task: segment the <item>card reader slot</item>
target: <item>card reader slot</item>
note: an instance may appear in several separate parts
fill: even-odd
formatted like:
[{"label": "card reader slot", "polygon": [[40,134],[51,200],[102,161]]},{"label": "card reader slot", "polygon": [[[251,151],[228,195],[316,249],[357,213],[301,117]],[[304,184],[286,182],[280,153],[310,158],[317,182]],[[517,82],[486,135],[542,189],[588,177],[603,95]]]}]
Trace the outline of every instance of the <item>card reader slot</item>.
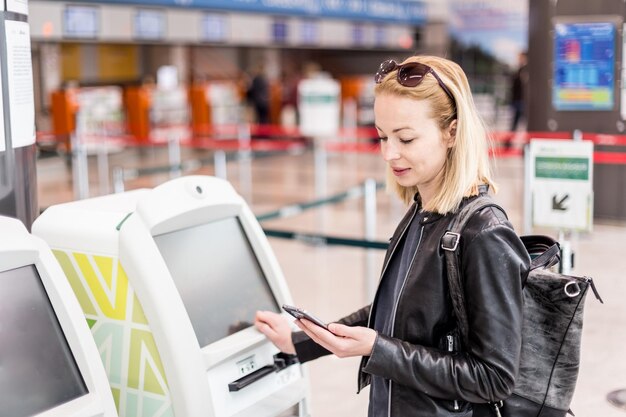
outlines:
[{"label": "card reader slot", "polygon": [[276,367],[273,365],[267,365],[239,379],[228,384],[229,390],[231,392],[235,392],[240,390],[251,384],[256,381],[274,372]]},{"label": "card reader slot", "polygon": [[291,365],[298,363],[298,359],[296,355],[281,353],[274,355],[274,364],[265,366],[239,379],[228,384],[229,390],[231,392],[236,392],[264,377],[274,372],[279,372]]}]

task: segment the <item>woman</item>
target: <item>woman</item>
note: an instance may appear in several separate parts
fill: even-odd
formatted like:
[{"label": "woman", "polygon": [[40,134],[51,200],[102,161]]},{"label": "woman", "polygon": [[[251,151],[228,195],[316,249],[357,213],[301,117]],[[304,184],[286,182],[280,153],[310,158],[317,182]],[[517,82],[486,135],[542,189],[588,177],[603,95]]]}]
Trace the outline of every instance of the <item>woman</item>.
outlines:
[{"label": "woman", "polygon": [[329,326],[329,332],[304,319],[295,321],[302,331],[292,335],[285,317],[269,312],[257,312],[256,325],[282,352],[297,354],[302,363],[329,353],[342,357],[363,356],[359,371],[359,390],[371,382],[369,416],[496,416],[495,405],[512,393],[519,364],[522,317],[522,281],[530,268],[528,255],[504,213],[492,207],[483,209],[469,220],[460,239],[460,259],[469,325],[468,346],[461,346],[448,288],[445,259],[441,247],[441,239],[452,219],[463,205],[479,194],[495,187],[490,175],[486,133],[475,108],[467,79],[461,68],[453,62],[438,57],[414,56],[399,64],[392,61],[383,62],[376,76],[375,120],[381,143],[381,153],[388,166],[388,183],[407,204],[412,204],[393,236],[384,262],[380,284],[372,304]]}]

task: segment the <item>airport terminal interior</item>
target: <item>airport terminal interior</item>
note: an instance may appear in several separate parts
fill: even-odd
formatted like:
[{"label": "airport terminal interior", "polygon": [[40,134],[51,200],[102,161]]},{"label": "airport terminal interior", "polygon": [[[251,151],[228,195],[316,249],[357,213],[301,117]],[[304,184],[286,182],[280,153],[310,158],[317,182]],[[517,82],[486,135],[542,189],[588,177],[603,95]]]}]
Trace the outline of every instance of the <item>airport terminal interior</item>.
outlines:
[{"label": "airport terminal interior", "polygon": [[[92,1],[0,0],[0,123],[0,296],[12,301],[0,306],[0,385],[0,416],[196,417],[339,417],[368,415],[369,387],[357,394],[359,359],[327,356],[300,366],[290,355],[282,355],[252,325],[254,309],[279,311],[282,303],[301,307],[330,323],[372,302],[388,243],[408,207],[386,186],[387,176],[374,119],[374,75],[382,61],[419,54],[442,56],[457,62],[468,75],[475,103],[491,138],[490,158],[498,191],[494,196],[519,235],[545,234],[561,242],[562,273],[593,278],[603,303],[589,290],[585,300],[578,380],[570,407],[576,417],[618,417],[626,415],[626,281],[622,281],[626,265],[626,10],[624,1],[532,0],[338,0],[330,1],[124,0]],[[19,346],[50,345],[50,353]],[[38,373],[43,376],[35,384],[24,377]],[[27,301],[39,306],[26,312]]]}]

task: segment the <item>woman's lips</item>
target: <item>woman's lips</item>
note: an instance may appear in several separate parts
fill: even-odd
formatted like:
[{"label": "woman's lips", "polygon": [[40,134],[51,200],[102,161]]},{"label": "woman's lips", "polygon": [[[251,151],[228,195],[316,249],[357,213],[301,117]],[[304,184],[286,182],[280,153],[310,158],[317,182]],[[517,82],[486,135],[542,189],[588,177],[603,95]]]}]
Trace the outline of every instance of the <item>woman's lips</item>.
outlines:
[{"label": "woman's lips", "polygon": [[401,176],[408,172],[409,170],[409,168],[392,168],[393,173],[397,176]]}]

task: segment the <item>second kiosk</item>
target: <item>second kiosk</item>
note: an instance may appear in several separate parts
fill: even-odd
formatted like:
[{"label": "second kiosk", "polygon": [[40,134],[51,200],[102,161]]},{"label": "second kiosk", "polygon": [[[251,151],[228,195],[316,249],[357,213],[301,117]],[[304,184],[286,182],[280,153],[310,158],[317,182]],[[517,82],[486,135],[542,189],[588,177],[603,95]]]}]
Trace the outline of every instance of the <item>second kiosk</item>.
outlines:
[{"label": "second kiosk", "polygon": [[62,266],[88,320],[106,368],[111,388],[119,396],[118,415],[130,417],[223,417],[308,416],[308,383],[303,369],[294,357],[282,354],[253,326],[255,311],[260,310],[279,312],[281,303],[291,303],[291,298],[277,261],[259,224],[247,205],[228,182],[211,177],[189,176],[170,181],[151,190],[144,189],[49,207],[35,222],[32,232],[48,242]]}]

